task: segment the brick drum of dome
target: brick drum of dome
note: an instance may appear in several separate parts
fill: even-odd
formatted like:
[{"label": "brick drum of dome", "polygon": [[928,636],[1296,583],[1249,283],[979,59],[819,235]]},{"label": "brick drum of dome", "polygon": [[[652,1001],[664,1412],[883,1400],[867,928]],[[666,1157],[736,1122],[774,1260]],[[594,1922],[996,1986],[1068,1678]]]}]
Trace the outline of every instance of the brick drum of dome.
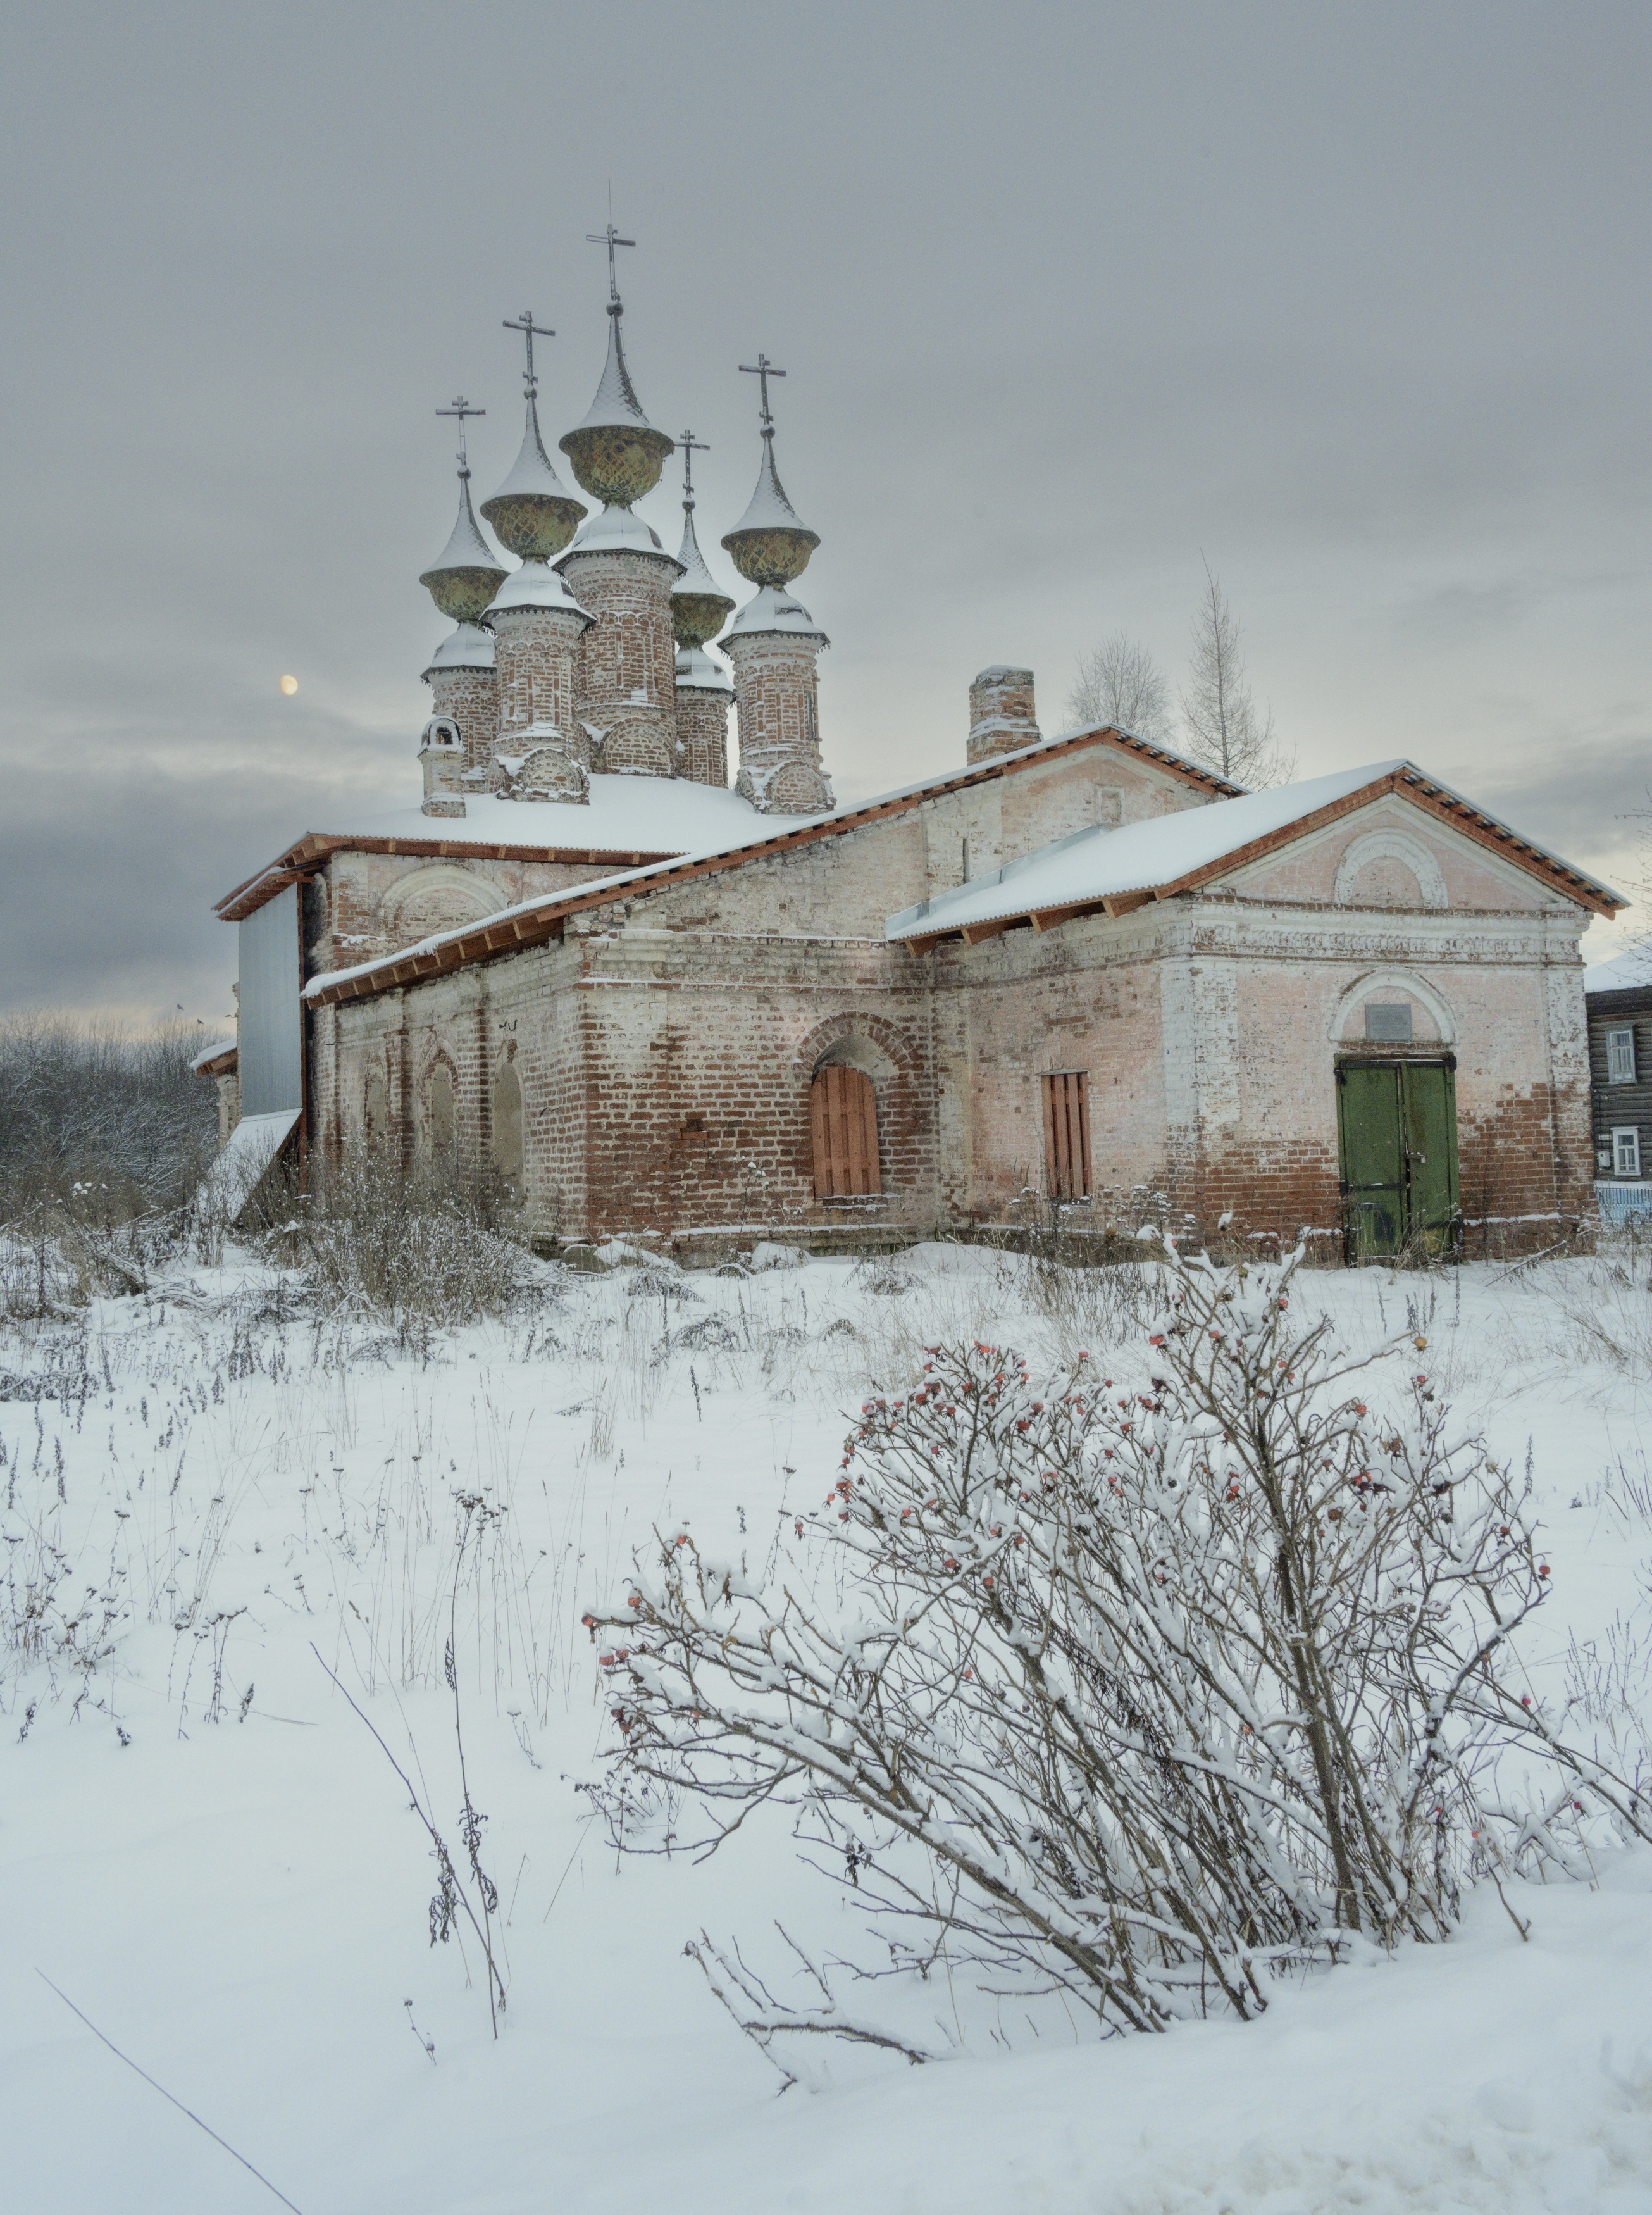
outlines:
[{"label": "brick drum of dome", "polygon": [[559,567],[576,599],[595,619],[575,653],[575,716],[605,734],[590,766],[611,773],[639,772],[670,777],[676,771],[676,652],[670,591],[678,567],[671,558],[624,551],[570,554]]}]

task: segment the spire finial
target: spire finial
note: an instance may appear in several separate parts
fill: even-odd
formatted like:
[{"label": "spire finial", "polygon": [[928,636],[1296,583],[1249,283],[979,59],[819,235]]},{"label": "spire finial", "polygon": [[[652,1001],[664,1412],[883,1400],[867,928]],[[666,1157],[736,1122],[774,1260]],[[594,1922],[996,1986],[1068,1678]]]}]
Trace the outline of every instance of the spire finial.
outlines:
[{"label": "spire finial", "polygon": [[536,396],[536,379],[535,375],[533,341],[535,335],[554,336],[556,332],[548,327],[539,326],[534,322],[532,309],[525,309],[517,319],[505,319],[503,327],[520,331],[524,334],[526,351],[525,385],[528,397],[531,399]]},{"label": "spire finial", "polygon": [[710,451],[709,444],[696,439],[691,431],[685,430],[678,434],[677,444],[683,454],[684,469],[682,505],[686,512],[692,512],[695,506],[692,480],[692,455],[694,451]]},{"label": "spire finial", "polygon": [[457,417],[459,427],[459,446],[457,454],[461,477],[469,477],[466,448],[465,422],[468,418],[484,416],[486,410],[471,406],[462,394],[457,396],[450,407],[435,411],[438,417]]},{"label": "spire finial", "polygon": [[610,218],[603,234],[586,234],[586,242],[606,243],[609,268],[610,294],[608,313],[616,315],[621,312],[621,303],[618,287],[615,249],[621,247],[633,248],[637,242],[619,236],[613,222],[610,211]]},{"label": "spire finial", "polygon": [[768,399],[768,380],[771,377],[784,377],[788,372],[776,366],[760,351],[756,365],[740,365],[741,373],[758,375],[760,381],[760,420],[762,435],[767,439],[773,437],[774,422]]}]

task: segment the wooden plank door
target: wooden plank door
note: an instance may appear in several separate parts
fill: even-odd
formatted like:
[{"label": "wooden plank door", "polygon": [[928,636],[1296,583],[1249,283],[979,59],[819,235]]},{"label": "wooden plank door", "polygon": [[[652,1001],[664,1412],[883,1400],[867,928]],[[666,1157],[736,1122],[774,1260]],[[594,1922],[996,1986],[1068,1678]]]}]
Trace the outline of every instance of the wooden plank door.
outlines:
[{"label": "wooden plank door", "polygon": [[820,1199],[876,1195],[882,1193],[875,1089],[871,1078],[861,1070],[846,1065],[829,1065],[817,1072],[811,1091],[816,1196]]},{"label": "wooden plank door", "polygon": [[1082,1071],[1047,1073],[1042,1079],[1047,1182],[1049,1197],[1060,1200],[1078,1200],[1089,1195],[1090,1163],[1086,1076]]}]

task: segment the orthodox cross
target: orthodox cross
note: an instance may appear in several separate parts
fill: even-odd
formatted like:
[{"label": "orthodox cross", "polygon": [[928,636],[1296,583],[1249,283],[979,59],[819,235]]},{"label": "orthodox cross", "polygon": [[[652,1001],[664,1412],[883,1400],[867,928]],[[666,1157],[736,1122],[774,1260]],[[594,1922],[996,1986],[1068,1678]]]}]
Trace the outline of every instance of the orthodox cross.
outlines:
[{"label": "orthodox cross", "polygon": [[462,472],[468,474],[466,450],[465,420],[469,417],[480,417],[486,414],[486,409],[472,407],[462,394],[447,408],[435,411],[439,417],[457,417],[459,425],[460,445],[457,457]]},{"label": "orthodox cross", "polygon": [[615,249],[620,247],[633,248],[637,242],[621,236],[617,232],[610,218],[603,234],[586,234],[586,242],[607,244],[610,276],[610,304],[617,304],[620,298],[617,286]]},{"label": "orthodox cross", "polygon": [[533,360],[533,340],[535,335],[551,336],[556,334],[550,328],[539,326],[535,323],[531,309],[525,309],[519,318],[505,320],[503,327],[519,330],[525,335],[526,363],[525,381],[529,396],[533,396],[536,392]]},{"label": "orthodox cross", "polygon": [[696,440],[691,431],[685,431],[679,434],[677,444],[683,455],[684,465],[684,507],[692,507],[694,504],[692,478],[692,455],[694,451],[709,451],[708,443]]},{"label": "orthodox cross", "polygon": [[770,377],[783,377],[787,372],[774,366],[765,354],[759,353],[756,365],[740,365],[741,373],[756,374],[760,377],[760,419],[764,436],[773,435],[774,420],[768,403],[768,383]]}]

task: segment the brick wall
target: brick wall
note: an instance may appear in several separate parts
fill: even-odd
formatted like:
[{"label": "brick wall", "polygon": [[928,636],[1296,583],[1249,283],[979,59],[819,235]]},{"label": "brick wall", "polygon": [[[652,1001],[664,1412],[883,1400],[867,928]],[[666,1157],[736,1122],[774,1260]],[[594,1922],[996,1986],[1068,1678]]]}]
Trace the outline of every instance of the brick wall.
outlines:
[{"label": "brick wall", "polygon": [[496,672],[490,668],[434,669],[426,678],[431,688],[433,715],[455,720],[461,732],[464,770],[492,772],[499,711]]},{"label": "brick wall", "polygon": [[807,813],[824,811],[832,805],[831,791],[823,769],[818,715],[817,659],[821,641],[810,636],[779,632],[738,634],[723,641],[734,671],[740,770],[738,788],[767,813]]},{"label": "brick wall", "polygon": [[640,772],[669,777],[676,772],[675,653],[670,590],[679,571],[673,559],[644,552],[607,551],[570,555],[559,566],[578,602],[595,619],[575,650],[575,715],[606,733],[600,759],[590,764],[609,773]]},{"label": "brick wall", "polygon": [[676,692],[678,739],[682,749],[679,775],[717,788],[728,785],[727,742],[731,694],[700,686],[678,685]]}]

